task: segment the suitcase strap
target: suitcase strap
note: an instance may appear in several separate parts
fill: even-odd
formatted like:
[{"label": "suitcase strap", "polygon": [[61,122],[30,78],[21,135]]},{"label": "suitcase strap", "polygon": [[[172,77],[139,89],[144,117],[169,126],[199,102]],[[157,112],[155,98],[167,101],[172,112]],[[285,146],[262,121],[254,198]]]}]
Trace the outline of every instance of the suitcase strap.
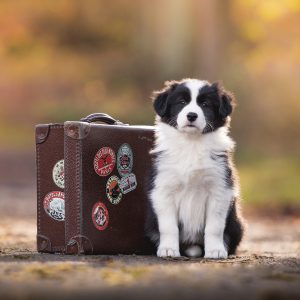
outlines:
[{"label": "suitcase strap", "polygon": [[96,122],[100,122],[105,123],[111,125],[129,125],[123,123],[118,120],[116,120],[109,115],[104,113],[93,113],[84,118],[80,119],[80,121],[85,122],[91,123]]}]

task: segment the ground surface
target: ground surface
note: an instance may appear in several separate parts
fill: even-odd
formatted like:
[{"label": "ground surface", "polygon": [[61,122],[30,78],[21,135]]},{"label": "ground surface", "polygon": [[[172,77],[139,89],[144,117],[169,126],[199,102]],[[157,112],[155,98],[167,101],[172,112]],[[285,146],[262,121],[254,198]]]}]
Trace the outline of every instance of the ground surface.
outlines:
[{"label": "ground surface", "polygon": [[[87,299],[102,298],[125,299],[215,299],[228,299],[234,297],[241,299],[300,299],[300,219],[295,217],[282,217],[268,218],[248,217],[248,228],[246,238],[241,246],[237,257],[232,257],[227,260],[216,261],[200,259],[165,260],[154,257],[134,256],[73,256],[38,254],[35,250],[35,221],[34,200],[22,202],[23,198],[34,199],[33,192],[24,190],[20,193],[2,189],[0,193],[0,210],[2,215],[0,223],[0,291],[1,299],[50,299],[62,297],[73,299],[79,297]],[[14,205],[6,199],[14,199]]]}]

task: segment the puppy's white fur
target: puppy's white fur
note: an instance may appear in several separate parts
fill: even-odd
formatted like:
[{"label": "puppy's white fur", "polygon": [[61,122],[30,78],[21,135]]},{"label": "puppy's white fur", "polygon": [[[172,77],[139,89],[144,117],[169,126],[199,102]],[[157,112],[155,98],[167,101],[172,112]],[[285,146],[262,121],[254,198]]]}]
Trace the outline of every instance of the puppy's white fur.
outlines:
[{"label": "puppy's white fur", "polygon": [[[199,242],[199,233],[203,238],[202,243],[205,247],[205,258],[227,258],[227,251],[223,236],[226,219],[230,204],[234,196],[238,196],[239,190],[235,189],[227,189],[224,177],[224,167],[211,158],[211,152],[216,154],[233,150],[234,143],[228,135],[227,127],[222,127],[208,134],[202,134],[200,130],[178,130],[158,120],[156,127],[156,144],[153,153],[159,153],[156,164],[157,172],[154,182],[154,187],[151,192],[150,197],[157,216],[160,235],[160,242],[157,253],[158,256],[180,256],[179,247],[179,240],[192,243]],[[187,112],[193,111],[200,115],[197,127],[203,129],[201,109],[196,103],[196,91],[203,82],[199,81],[187,84],[193,96],[191,101],[178,116],[178,127],[184,128],[184,124],[181,120],[181,113],[186,117]],[[180,236],[178,226],[180,222],[183,226]]]}]

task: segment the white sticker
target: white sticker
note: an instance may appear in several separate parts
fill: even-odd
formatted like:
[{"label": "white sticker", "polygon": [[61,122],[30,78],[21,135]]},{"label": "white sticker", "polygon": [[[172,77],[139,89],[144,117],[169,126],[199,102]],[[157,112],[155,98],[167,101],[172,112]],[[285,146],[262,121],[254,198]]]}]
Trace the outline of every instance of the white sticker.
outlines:
[{"label": "white sticker", "polygon": [[121,190],[123,194],[126,194],[135,189],[136,189],[137,185],[137,182],[135,174],[132,173],[126,176],[121,178],[120,181],[119,185]]},{"label": "white sticker", "polygon": [[56,185],[60,188],[64,189],[64,159],[61,159],[54,165],[52,173],[53,180]]},{"label": "white sticker", "polygon": [[64,221],[65,219],[65,208],[64,193],[60,191],[54,191],[47,194],[44,199],[43,204],[45,212],[52,218],[57,221]]}]

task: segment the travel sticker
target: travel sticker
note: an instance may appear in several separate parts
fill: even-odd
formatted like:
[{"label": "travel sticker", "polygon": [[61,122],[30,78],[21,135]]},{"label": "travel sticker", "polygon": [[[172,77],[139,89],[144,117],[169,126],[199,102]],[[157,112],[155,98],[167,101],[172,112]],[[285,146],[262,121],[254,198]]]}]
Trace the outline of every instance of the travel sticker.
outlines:
[{"label": "travel sticker", "polygon": [[120,147],[117,154],[117,166],[120,176],[125,176],[131,173],[133,165],[133,153],[131,147],[126,143],[125,143],[120,146]]},{"label": "travel sticker", "polygon": [[119,184],[119,178],[116,176],[111,176],[108,180],[106,186],[106,193],[109,200],[112,204],[117,204],[121,201],[122,195],[122,193]]},{"label": "travel sticker", "polygon": [[135,174],[132,173],[126,176],[121,178],[119,185],[122,193],[125,194],[126,194],[135,189],[136,189],[137,185],[136,177]]},{"label": "travel sticker", "polygon": [[63,189],[64,187],[64,159],[60,159],[54,166],[52,172],[52,177],[54,182],[58,187]]},{"label": "travel sticker", "polygon": [[109,221],[109,216],[108,211],[105,205],[101,202],[97,202],[93,207],[92,212],[92,220],[95,227],[99,230],[103,230],[107,228]]},{"label": "travel sticker", "polygon": [[116,160],[115,154],[113,150],[109,147],[102,147],[96,154],[94,160],[94,169],[96,173],[100,176],[106,176],[110,174],[114,168]]},{"label": "travel sticker", "polygon": [[54,191],[47,194],[44,199],[43,202],[44,209],[48,215],[52,218],[57,221],[64,221],[65,219],[65,209],[64,192],[58,191]]}]

